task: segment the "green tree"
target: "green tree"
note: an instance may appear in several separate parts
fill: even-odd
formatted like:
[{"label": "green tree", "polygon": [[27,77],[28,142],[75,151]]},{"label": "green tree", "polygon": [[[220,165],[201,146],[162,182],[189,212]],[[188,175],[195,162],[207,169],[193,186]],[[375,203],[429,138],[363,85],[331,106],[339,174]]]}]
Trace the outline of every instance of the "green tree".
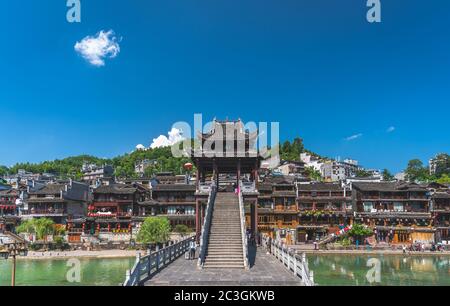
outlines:
[{"label": "green tree", "polygon": [[191,232],[191,231],[188,226],[187,226],[183,224],[177,224],[174,229],[174,232],[182,236],[183,237],[187,234]]},{"label": "green tree", "polygon": [[5,166],[0,165],[0,176],[4,176],[8,174],[9,172],[9,168]]},{"label": "green tree", "polygon": [[347,233],[347,235],[354,238],[354,240],[357,240],[361,242],[364,238],[368,237],[373,235],[373,231],[370,228],[366,227],[361,224],[355,223],[352,227]]},{"label": "green tree", "polygon": [[394,177],[390,172],[388,169],[384,169],[382,172],[382,176],[384,181],[391,181],[395,178]]},{"label": "green tree", "polygon": [[410,182],[423,181],[428,181],[429,179],[428,171],[427,167],[424,167],[423,162],[418,159],[414,159],[409,161],[407,167],[405,171],[406,177]]},{"label": "green tree", "polygon": [[313,181],[322,181],[322,177],[320,171],[317,170],[312,167],[306,167],[305,169],[305,173],[308,178]]},{"label": "green tree", "polygon": [[439,177],[443,175],[443,174],[450,175],[450,155],[449,155],[445,153],[440,153],[442,154],[439,154],[435,157],[436,169],[435,173],[437,177]]},{"label": "green tree", "polygon": [[436,180],[437,183],[444,184],[450,184],[450,176],[446,174],[443,174],[440,178]]},{"label": "green tree", "polygon": [[47,218],[36,218],[34,219],[27,220],[21,223],[15,230],[19,233],[25,232],[26,233],[32,233],[36,234],[36,240],[45,240],[47,235],[55,234],[55,223],[51,219]]},{"label": "green tree", "polygon": [[144,244],[164,243],[168,241],[170,236],[171,227],[168,218],[164,217],[149,217],[144,220],[141,226],[137,236],[137,241]]},{"label": "green tree", "polygon": [[358,177],[367,177],[372,176],[372,173],[363,169],[358,169],[355,174],[357,178]]}]

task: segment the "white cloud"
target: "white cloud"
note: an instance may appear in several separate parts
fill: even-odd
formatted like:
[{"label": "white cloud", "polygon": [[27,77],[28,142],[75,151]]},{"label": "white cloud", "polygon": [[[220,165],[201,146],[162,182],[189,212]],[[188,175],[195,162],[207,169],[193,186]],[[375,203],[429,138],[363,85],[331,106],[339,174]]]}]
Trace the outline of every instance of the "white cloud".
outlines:
[{"label": "white cloud", "polygon": [[168,133],[168,137],[164,135],[161,135],[156,138],[154,138],[152,143],[149,148],[154,148],[171,146],[172,145],[185,139],[181,130],[176,128],[172,128]]},{"label": "white cloud", "polygon": [[357,133],[359,134],[352,135],[348,137],[345,138],[346,141],[349,141],[354,140],[361,137],[363,134],[361,133]]},{"label": "white cloud", "polygon": [[391,132],[395,131],[395,127],[394,126],[390,126],[386,131],[387,133],[391,133]]},{"label": "white cloud", "polygon": [[105,65],[105,59],[110,58],[114,58],[118,55],[120,51],[120,47],[117,41],[117,38],[112,30],[106,32],[102,30],[94,36],[87,36],[80,41],[75,44],[74,48],[76,52],[77,52],[91,64],[98,67]]}]

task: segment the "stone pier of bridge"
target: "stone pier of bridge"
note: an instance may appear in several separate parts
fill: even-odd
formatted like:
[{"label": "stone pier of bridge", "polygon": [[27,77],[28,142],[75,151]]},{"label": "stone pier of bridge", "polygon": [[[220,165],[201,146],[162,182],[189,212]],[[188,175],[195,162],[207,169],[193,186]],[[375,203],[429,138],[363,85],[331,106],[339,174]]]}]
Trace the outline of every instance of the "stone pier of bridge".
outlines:
[{"label": "stone pier of bridge", "polygon": [[262,248],[249,247],[250,261],[251,266],[249,270],[241,269],[199,269],[197,266],[197,260],[188,260],[183,257],[179,258],[156,274],[143,285],[148,286],[303,286],[301,280],[286,269],[276,258],[269,254]]}]

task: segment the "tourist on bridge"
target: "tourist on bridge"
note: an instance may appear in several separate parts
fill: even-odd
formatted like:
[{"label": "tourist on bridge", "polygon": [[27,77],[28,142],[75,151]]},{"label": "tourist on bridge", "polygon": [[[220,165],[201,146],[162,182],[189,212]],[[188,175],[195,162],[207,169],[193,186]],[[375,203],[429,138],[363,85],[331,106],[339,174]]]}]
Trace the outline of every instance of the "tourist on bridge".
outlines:
[{"label": "tourist on bridge", "polygon": [[189,259],[195,259],[196,246],[196,242],[192,240],[191,242],[190,240],[189,249]]}]

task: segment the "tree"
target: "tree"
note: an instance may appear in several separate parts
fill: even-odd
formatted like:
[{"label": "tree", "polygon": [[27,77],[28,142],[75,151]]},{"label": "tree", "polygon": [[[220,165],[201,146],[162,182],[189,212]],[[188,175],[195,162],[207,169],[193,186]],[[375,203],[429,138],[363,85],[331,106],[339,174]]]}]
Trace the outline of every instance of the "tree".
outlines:
[{"label": "tree", "polygon": [[440,153],[442,154],[438,154],[435,158],[436,167],[435,174],[438,177],[442,176],[443,174],[450,175],[450,155],[449,155],[445,153]]},{"label": "tree", "polygon": [[443,174],[440,178],[436,180],[437,183],[442,184],[450,184],[450,176],[446,174]]},{"label": "tree", "polygon": [[313,181],[322,181],[322,177],[320,171],[317,170],[312,167],[306,167],[305,169],[305,173],[308,178]]},{"label": "tree", "polygon": [[32,233],[36,234],[36,240],[46,240],[46,236],[49,235],[54,234],[56,229],[55,224],[51,219],[45,218],[39,218],[27,220],[21,223],[15,230],[20,233],[24,232],[27,233]]},{"label": "tree", "polygon": [[355,174],[357,178],[358,177],[367,177],[372,176],[372,173],[363,169],[358,169]]},{"label": "tree", "polygon": [[382,172],[382,176],[384,181],[391,181],[395,178],[394,177],[390,172],[388,169],[384,169]]},{"label": "tree", "polygon": [[355,223],[352,227],[347,233],[348,236],[352,237],[356,240],[360,241],[367,237],[371,236],[373,235],[373,231],[369,228],[366,227],[361,224]]},{"label": "tree", "polygon": [[177,224],[174,229],[174,232],[179,234],[180,236],[184,237],[184,235],[185,235],[190,232],[190,231],[189,227],[183,224]]},{"label": "tree", "polygon": [[4,176],[8,174],[9,172],[9,168],[5,166],[0,165],[0,176]]},{"label": "tree", "polygon": [[429,180],[428,170],[427,168],[423,166],[423,162],[418,159],[414,159],[409,161],[406,169],[405,172],[407,180],[411,182],[421,181],[425,181]]},{"label": "tree", "polygon": [[137,236],[137,241],[144,244],[164,243],[168,241],[170,236],[170,231],[171,229],[169,220],[165,217],[149,217],[144,220],[141,226]]}]

